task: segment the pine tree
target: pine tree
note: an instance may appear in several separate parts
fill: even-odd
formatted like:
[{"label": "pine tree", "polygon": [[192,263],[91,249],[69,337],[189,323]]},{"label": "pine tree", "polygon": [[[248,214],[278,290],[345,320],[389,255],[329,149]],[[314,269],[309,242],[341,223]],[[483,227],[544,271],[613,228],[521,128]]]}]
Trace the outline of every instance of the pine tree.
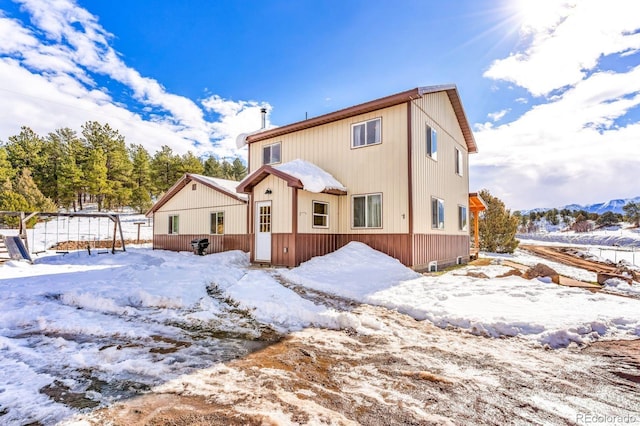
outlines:
[{"label": "pine tree", "polygon": [[98,211],[102,211],[104,197],[107,190],[107,168],[105,155],[101,149],[90,150],[86,165],[85,174],[85,179],[88,193],[93,196],[94,196],[98,204]]},{"label": "pine tree", "polygon": [[518,218],[510,213],[501,200],[492,196],[487,189],[480,191],[479,195],[487,203],[487,209],[481,213],[479,221],[479,228],[480,246],[482,250],[490,252],[505,253],[511,253],[518,247],[518,242],[515,238],[518,225]]},{"label": "pine tree", "polygon": [[232,174],[233,180],[239,181],[246,177],[247,173],[247,168],[239,157],[236,157],[232,163]]},{"label": "pine tree", "polygon": [[[8,179],[1,183],[0,184],[0,211],[14,211],[18,212],[23,211],[25,212],[30,210],[29,205],[23,196],[13,191],[12,183]],[[3,216],[5,217],[0,217],[0,223],[11,228],[15,228],[19,226],[20,221],[20,217]]]},{"label": "pine tree", "polygon": [[233,178],[233,169],[231,164],[225,159],[222,163],[221,166],[221,178],[232,180]]},{"label": "pine tree", "polygon": [[15,175],[15,170],[9,161],[7,152],[5,146],[0,146],[0,184],[7,180],[11,180]]},{"label": "pine tree", "polygon": [[5,147],[10,163],[15,170],[22,170],[27,167],[34,173],[39,173],[42,162],[43,139],[27,126],[22,126],[20,134],[9,137],[9,141]]},{"label": "pine tree", "polygon": [[96,122],[87,122],[82,127],[82,133],[89,146],[94,149],[101,149],[104,155],[107,172],[107,179],[106,186],[102,194],[108,207],[121,207],[129,203],[131,195],[131,183],[130,178],[132,166],[125,143],[124,137],[120,135],[118,131],[111,129],[108,124],[103,125]]},{"label": "pine tree", "polygon": [[52,212],[57,211],[55,204],[48,198],[43,195],[34,181],[32,177],[30,169],[24,168],[19,176],[18,176],[15,187],[15,192],[23,196],[28,205],[28,211]]},{"label": "pine tree", "polygon": [[213,156],[210,156],[204,163],[204,168],[203,173],[205,176],[216,177],[222,177],[222,171],[221,166],[217,159]]},{"label": "pine tree", "polygon": [[154,185],[154,195],[158,195],[163,193],[175,183],[182,175],[180,167],[180,157],[173,154],[173,152],[171,148],[165,145],[161,149],[155,153],[151,162],[151,173]]},{"label": "pine tree", "polygon": [[201,160],[197,157],[190,151],[180,157],[180,164],[179,168],[181,177],[185,173],[202,174],[204,170],[204,167]]},{"label": "pine tree", "polygon": [[151,178],[151,158],[149,154],[142,145],[132,145],[130,148],[130,153],[132,160],[133,167],[131,175],[133,187],[131,201],[131,207],[135,208],[138,212],[143,213],[151,207],[152,203],[151,196],[153,189]]},{"label": "pine tree", "polygon": [[636,227],[640,226],[640,203],[629,202],[622,208],[625,213],[625,219],[636,226]]}]

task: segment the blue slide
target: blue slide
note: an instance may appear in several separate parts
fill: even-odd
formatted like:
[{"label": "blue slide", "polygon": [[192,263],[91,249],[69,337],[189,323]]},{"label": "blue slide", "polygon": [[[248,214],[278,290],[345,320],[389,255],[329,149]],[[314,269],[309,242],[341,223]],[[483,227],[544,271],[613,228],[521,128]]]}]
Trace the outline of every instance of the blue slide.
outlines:
[{"label": "blue slide", "polygon": [[19,236],[6,236],[5,239],[5,244],[9,253],[10,257],[15,260],[20,260],[24,259],[33,262],[22,240]]}]

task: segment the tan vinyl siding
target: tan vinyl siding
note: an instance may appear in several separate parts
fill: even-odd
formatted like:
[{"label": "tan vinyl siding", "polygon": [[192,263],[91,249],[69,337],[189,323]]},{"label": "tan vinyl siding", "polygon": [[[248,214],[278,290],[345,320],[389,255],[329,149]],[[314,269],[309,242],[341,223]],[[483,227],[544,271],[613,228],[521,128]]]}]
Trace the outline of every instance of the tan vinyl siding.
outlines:
[{"label": "tan vinyl siding", "polygon": [[[468,206],[468,152],[464,138],[453,109],[446,93],[441,92],[426,95],[419,99],[412,101],[412,145],[413,205],[413,228],[415,234],[441,234],[468,235],[468,231],[459,231],[458,226],[458,206]],[[433,196],[445,201],[445,229],[433,229],[431,223],[431,200]],[[426,155],[426,124],[437,130],[437,162]],[[455,165],[455,147],[462,152],[462,176],[456,174]]]},{"label": "tan vinyl siding", "polygon": [[154,234],[163,235],[168,233],[168,217],[174,215],[179,215],[178,235],[193,234],[210,234],[210,214],[214,212],[224,212],[224,234],[245,234],[247,230],[247,208],[245,203],[199,183],[195,183],[197,189],[192,191],[192,183],[189,183],[176,194],[154,214]]},{"label": "tan vinyl siding", "polygon": [[[263,201],[271,201],[272,225],[272,233],[292,233],[292,188],[288,187],[285,181],[272,175],[268,175],[264,180],[257,184],[254,188],[252,201],[254,206],[256,202]],[[271,189],[271,194],[265,194],[267,189]]]},{"label": "tan vinyl siding", "polygon": [[[345,196],[341,196],[319,193],[312,193],[305,191],[299,191],[298,206],[298,233],[328,234],[334,234],[339,233],[339,199]],[[328,228],[313,227],[313,201],[328,203]]]},{"label": "tan vinyl siding", "polygon": [[[299,158],[313,163],[330,173],[348,189],[348,195],[340,197],[338,232],[343,233],[408,233],[408,219],[407,120],[406,103],[307,129],[297,132],[250,144],[251,171],[258,169],[262,164],[262,147],[277,142],[281,142],[281,162],[288,162]],[[371,194],[372,193],[383,193],[383,227],[378,229],[352,229],[351,195]],[[351,148],[351,125],[375,118],[381,118],[381,143],[359,148]]]}]

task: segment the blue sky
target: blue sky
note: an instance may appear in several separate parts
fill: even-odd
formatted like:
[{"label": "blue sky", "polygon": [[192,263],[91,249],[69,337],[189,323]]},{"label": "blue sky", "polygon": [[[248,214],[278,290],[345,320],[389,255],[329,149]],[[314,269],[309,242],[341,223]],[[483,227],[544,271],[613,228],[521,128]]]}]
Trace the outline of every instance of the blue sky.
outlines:
[{"label": "blue sky", "polygon": [[225,157],[247,154],[234,148],[236,135],[259,127],[259,108],[268,107],[270,125],[283,125],[419,86],[456,83],[479,146],[479,153],[470,157],[471,190],[488,189],[513,209],[559,206],[570,203],[588,203],[640,195],[636,177],[640,161],[640,4],[634,0],[601,0],[391,1],[242,1],[0,0],[0,141],[18,133],[23,124],[42,134],[67,126],[77,130],[88,120],[107,122],[120,131],[129,143],[142,143],[152,152],[167,144],[179,154],[188,150]]}]

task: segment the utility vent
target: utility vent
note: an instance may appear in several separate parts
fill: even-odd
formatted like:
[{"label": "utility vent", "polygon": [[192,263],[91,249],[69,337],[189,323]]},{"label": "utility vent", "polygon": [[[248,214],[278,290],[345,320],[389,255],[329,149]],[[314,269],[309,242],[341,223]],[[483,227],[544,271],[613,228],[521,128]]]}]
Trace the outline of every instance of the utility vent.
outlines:
[{"label": "utility vent", "polygon": [[433,261],[428,264],[428,271],[431,272],[437,272],[437,261]]},{"label": "utility vent", "polygon": [[462,256],[458,256],[456,260],[456,264],[458,265],[462,265],[463,261],[463,260]]}]

